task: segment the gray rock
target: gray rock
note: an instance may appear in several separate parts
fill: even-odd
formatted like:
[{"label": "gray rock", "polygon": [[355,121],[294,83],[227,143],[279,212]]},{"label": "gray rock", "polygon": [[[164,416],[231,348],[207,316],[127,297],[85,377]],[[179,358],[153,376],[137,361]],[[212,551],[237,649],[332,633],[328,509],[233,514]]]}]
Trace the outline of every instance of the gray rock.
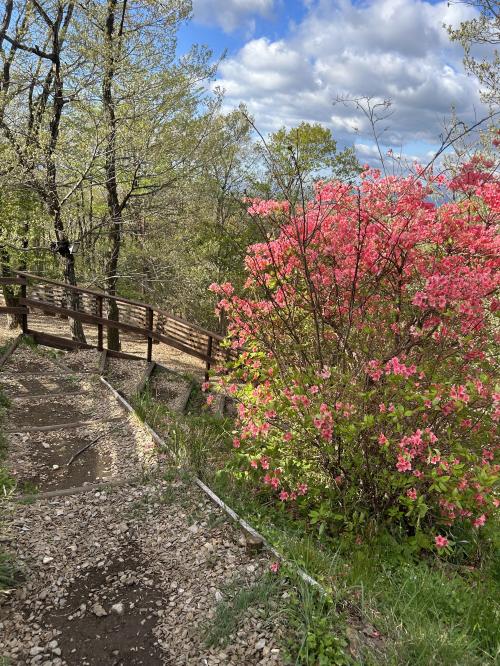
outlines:
[{"label": "gray rock", "polygon": [[124,611],[124,606],[122,602],[121,602],[114,604],[111,608],[111,612],[112,612],[118,615],[123,615]]},{"label": "gray rock", "polygon": [[109,615],[100,603],[96,602],[97,603],[94,603],[91,609],[93,614],[94,614],[98,617],[103,617]]}]

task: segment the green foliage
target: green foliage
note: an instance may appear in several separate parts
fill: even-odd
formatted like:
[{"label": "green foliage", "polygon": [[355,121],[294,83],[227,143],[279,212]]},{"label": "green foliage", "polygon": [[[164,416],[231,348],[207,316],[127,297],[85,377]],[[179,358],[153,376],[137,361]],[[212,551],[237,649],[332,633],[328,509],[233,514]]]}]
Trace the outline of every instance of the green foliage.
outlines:
[{"label": "green foliage", "polygon": [[[2,502],[4,502],[6,497],[12,493],[16,486],[15,480],[10,475],[4,464],[6,452],[6,442],[3,430],[3,424],[5,412],[9,405],[9,401],[6,395],[0,389],[0,529],[3,520],[2,509]],[[4,590],[14,587],[17,583],[20,577],[20,573],[13,558],[7,553],[0,549],[0,593]]]},{"label": "green foliage", "polygon": [[175,464],[189,470],[200,478],[204,479],[209,475],[220,465],[221,455],[227,455],[230,449],[230,434],[231,424],[230,420],[208,412],[201,398],[201,391],[195,389],[193,397],[188,404],[187,414],[183,415],[170,411],[165,405],[154,399],[150,391],[146,390],[141,396],[135,396],[132,403],[140,419],[146,422],[152,427],[166,440],[166,450],[159,452],[168,458],[172,458]]},{"label": "green foliage", "polygon": [[[469,5],[477,10],[477,15],[470,19],[464,21],[457,27],[448,26],[448,30],[451,40],[459,43],[464,50],[464,64],[466,69],[477,77],[482,87],[481,93],[484,101],[494,106],[500,102],[500,54],[497,47],[499,41],[500,25],[500,14],[497,3],[493,3],[489,0],[465,0],[464,4]],[[476,45],[482,45],[487,47],[479,50]]]},{"label": "green foliage", "polygon": [[361,170],[353,149],[348,148],[339,153],[331,131],[326,127],[318,123],[301,122],[298,126],[291,128],[284,127],[268,136],[265,145],[257,146],[256,151],[266,166],[262,180],[254,182],[253,188],[259,196],[285,198],[294,203],[300,203],[302,196],[311,196],[311,188],[315,179],[321,178],[330,179],[334,177],[344,180],[355,179]]},{"label": "green foliage", "polygon": [[498,574],[498,554],[492,554],[480,569],[458,568],[435,561],[427,562],[409,556],[405,542],[398,543],[386,538],[352,549],[344,572],[346,592],[360,590],[356,595],[360,612],[369,621],[374,623],[386,639],[386,663],[426,665],[430,663],[449,664],[494,664],[500,655],[500,645],[497,629],[500,616],[500,584]]},{"label": "green foliage", "polygon": [[290,600],[286,611],[290,625],[297,639],[288,647],[292,663],[298,666],[341,666],[353,663],[347,651],[348,643],[345,637],[345,623],[340,617],[332,600],[323,596],[319,591],[292,574],[294,585]]},{"label": "green foliage", "polygon": [[8,397],[0,390],[0,499],[11,493],[14,489],[16,485],[15,481],[11,476],[4,464],[7,448],[6,439],[3,430],[3,424],[6,410],[10,404]]}]

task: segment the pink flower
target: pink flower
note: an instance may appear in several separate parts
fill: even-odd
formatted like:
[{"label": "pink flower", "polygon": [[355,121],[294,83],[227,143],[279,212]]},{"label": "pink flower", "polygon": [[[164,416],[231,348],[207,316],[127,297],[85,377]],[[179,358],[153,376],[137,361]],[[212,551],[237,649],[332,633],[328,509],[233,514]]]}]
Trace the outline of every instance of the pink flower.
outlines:
[{"label": "pink flower", "polygon": [[375,381],[379,381],[383,374],[383,372],[380,366],[380,361],[376,360],[372,360],[368,362],[366,369],[367,374],[371,377],[371,379]]},{"label": "pink flower", "polygon": [[210,382],[206,381],[207,382],[203,382],[201,386],[202,391],[205,392],[209,390],[210,386]]},{"label": "pink flower", "polygon": [[279,495],[279,499],[282,501],[287,501],[289,498],[289,494],[288,492],[283,490],[284,491],[281,491]]},{"label": "pink flower", "polygon": [[250,463],[251,467],[255,469],[259,468],[258,467],[258,461],[256,460],[252,460]]},{"label": "pink flower", "polygon": [[233,437],[233,447],[236,448],[240,448],[241,442],[239,438],[235,437],[234,439]]},{"label": "pink flower", "polygon": [[260,462],[262,469],[267,470],[269,469],[269,462],[268,458],[264,457],[263,456],[260,460]]},{"label": "pink flower", "polygon": [[331,376],[331,372],[328,368],[324,367],[318,374],[318,376],[324,379],[329,379]]},{"label": "pink flower", "polygon": [[458,386],[453,385],[450,392],[450,397],[455,400],[459,400],[463,402],[468,403],[470,399],[465,386],[462,385]]},{"label": "pink flower", "polygon": [[388,440],[386,436],[382,433],[379,435],[378,442],[380,445],[384,445],[388,443]]},{"label": "pink flower", "polygon": [[406,495],[412,500],[416,500],[417,498],[417,492],[415,488],[410,488],[412,489],[407,490]]},{"label": "pink flower", "polygon": [[307,493],[308,489],[308,488],[307,484],[303,483],[298,486],[298,494],[300,495],[304,495]]},{"label": "pink flower", "polygon": [[206,399],[206,403],[208,406],[212,405],[214,401],[214,396],[212,395],[208,395]]},{"label": "pink flower", "polygon": [[396,465],[397,470],[401,472],[410,471],[412,468],[411,462],[401,455],[398,456],[398,461]]},{"label": "pink flower", "polygon": [[449,542],[447,538],[443,536],[439,535],[438,534],[435,538],[435,544],[438,549],[444,548],[448,546]]},{"label": "pink flower", "polygon": [[274,561],[276,562],[271,563],[270,568],[269,566],[271,572],[276,573],[279,571],[280,567],[280,563],[278,561]]},{"label": "pink flower", "polygon": [[487,515],[483,514],[482,515],[475,519],[473,523],[473,526],[477,528],[478,528],[484,525],[486,521],[486,516]]},{"label": "pink flower", "polygon": [[286,432],[283,436],[283,439],[287,442],[291,441],[292,437],[292,434],[290,432]]}]

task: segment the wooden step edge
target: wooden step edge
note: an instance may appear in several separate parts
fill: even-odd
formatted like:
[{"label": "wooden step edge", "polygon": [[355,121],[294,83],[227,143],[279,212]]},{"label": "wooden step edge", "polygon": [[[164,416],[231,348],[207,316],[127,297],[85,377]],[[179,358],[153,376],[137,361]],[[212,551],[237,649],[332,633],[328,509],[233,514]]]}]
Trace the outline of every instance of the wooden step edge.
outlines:
[{"label": "wooden step edge", "polygon": [[55,425],[41,426],[34,426],[23,428],[6,429],[3,431],[7,434],[21,434],[25,433],[48,432],[84,427],[95,424],[116,422],[122,420],[122,417],[114,417],[107,419],[96,419]]},{"label": "wooden step edge", "polygon": [[36,493],[21,495],[14,495],[11,501],[19,502],[53,498],[78,494],[101,490],[112,487],[116,487],[128,485],[138,485],[143,481],[140,477],[125,478],[120,478],[107,481],[86,484],[82,486],[72,487],[64,489],[56,489],[52,491],[47,491],[40,493]]},{"label": "wooden step edge", "polygon": [[104,375],[107,363],[107,359],[108,353],[107,349],[105,349],[101,352],[101,356],[98,371],[99,376]]},{"label": "wooden step edge", "polygon": [[193,385],[190,381],[189,385],[186,385],[185,389],[183,394],[179,393],[179,401],[177,410],[179,414],[184,414],[193,390]]},{"label": "wooden step edge", "polygon": [[32,400],[41,400],[39,399],[48,400],[54,398],[81,396],[87,396],[95,392],[88,390],[82,390],[84,391],[64,392],[59,392],[40,394],[34,394],[32,393],[24,395],[17,395],[13,397],[8,397],[11,402],[19,401]]},{"label": "wooden step edge", "polygon": [[[144,390],[150,378],[156,367],[156,362],[153,361],[148,363],[136,387],[135,392],[139,396]],[[104,373],[100,373],[101,375]]]},{"label": "wooden step edge", "polygon": [[17,348],[23,338],[23,334],[20,334],[11,342],[4,353],[0,359],[0,370],[12,355]]}]

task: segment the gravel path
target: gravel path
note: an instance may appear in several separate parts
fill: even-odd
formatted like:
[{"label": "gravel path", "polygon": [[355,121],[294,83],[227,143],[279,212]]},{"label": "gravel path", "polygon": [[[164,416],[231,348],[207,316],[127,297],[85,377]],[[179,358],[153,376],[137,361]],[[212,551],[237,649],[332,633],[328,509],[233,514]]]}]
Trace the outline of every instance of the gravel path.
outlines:
[{"label": "gravel path", "polygon": [[17,663],[57,665],[156,664],[280,664],[280,652],[273,636],[277,631],[260,616],[259,608],[253,608],[242,617],[238,630],[230,639],[228,647],[207,649],[204,644],[205,626],[214,616],[216,604],[223,596],[228,584],[235,581],[242,586],[251,586],[267,570],[269,563],[265,557],[251,558],[237,534],[209,501],[191,485],[178,481],[142,487],[127,486],[113,491],[89,493],[21,506],[11,506],[7,534],[12,547],[27,573],[27,581],[0,610],[0,654],[11,657]]},{"label": "gravel path", "polygon": [[[17,480],[20,491],[29,490],[49,491],[120,478],[140,478],[155,471],[158,464],[150,437],[140,428],[132,417],[126,415],[109,392],[91,372],[99,356],[94,352],[80,352],[65,357],[64,364],[35,349],[23,347],[17,350],[4,367],[0,377],[0,385],[11,401],[6,427],[8,440],[6,465]],[[91,447],[68,466],[70,458],[89,443]],[[84,370],[81,374],[74,371],[77,359],[81,359]]]},{"label": "gravel path", "polygon": [[[231,615],[226,643],[206,644],[218,606],[239,590],[267,581],[270,563],[265,553],[250,553],[241,534],[189,479],[181,479],[178,470],[162,470],[140,425],[122,414],[91,373],[94,361],[87,354],[84,373],[66,372],[47,355],[23,347],[16,352],[0,375],[0,383],[13,402],[6,424],[8,430],[26,430],[8,434],[8,463],[14,473],[44,490],[109,478],[143,477],[141,482],[52,498],[39,498],[29,503],[4,500],[2,546],[12,552],[24,572],[25,579],[15,591],[0,597],[0,655],[9,663],[47,666],[168,665],[267,665],[283,663],[280,647],[279,596],[288,592],[278,586],[277,596],[257,595],[253,604]],[[39,432],[26,432],[33,424],[66,423],[91,416],[93,422],[82,427]],[[67,457],[117,422],[117,428],[80,456],[79,462],[68,468]],[[53,397],[49,394],[81,391],[84,395]],[[32,389],[39,396],[31,401],[25,397]]]}]

